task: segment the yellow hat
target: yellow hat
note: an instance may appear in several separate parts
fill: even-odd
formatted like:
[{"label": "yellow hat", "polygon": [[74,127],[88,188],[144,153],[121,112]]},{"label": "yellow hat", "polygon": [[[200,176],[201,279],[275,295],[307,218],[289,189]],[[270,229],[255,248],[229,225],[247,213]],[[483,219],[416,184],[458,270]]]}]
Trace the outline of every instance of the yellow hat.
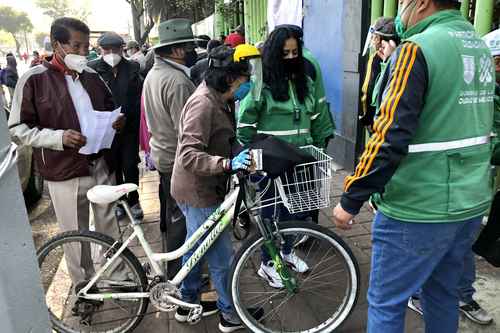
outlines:
[{"label": "yellow hat", "polygon": [[262,57],[258,49],[254,45],[248,44],[239,44],[235,49],[233,57],[233,61],[235,62],[239,62],[247,60],[254,58],[258,58]]}]

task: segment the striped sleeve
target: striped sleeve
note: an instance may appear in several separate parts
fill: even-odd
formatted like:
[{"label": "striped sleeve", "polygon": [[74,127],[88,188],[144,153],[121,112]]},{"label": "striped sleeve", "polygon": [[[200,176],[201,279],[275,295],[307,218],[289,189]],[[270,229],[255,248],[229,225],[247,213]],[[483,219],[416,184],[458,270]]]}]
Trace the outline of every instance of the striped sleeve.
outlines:
[{"label": "striped sleeve", "polygon": [[36,75],[41,74],[47,70],[42,64],[29,69],[19,80],[16,86],[12,102],[11,111],[8,123],[11,136],[15,138],[25,145],[31,146],[35,148],[44,148],[61,151],[64,150],[63,143],[63,136],[64,130],[59,129],[43,128],[39,124],[38,119],[35,88],[31,79]]},{"label": "striped sleeve", "polygon": [[341,200],[342,208],[352,214],[357,214],[362,206],[373,193],[382,193],[385,186],[395,172],[402,158],[407,155],[409,145],[417,129],[428,81],[427,65],[424,57],[418,46],[412,43],[405,43],[396,50],[391,59],[390,70],[385,73],[389,76],[384,91],[381,106],[374,124],[374,133],[367,144],[354,173],[345,179],[344,190]]}]

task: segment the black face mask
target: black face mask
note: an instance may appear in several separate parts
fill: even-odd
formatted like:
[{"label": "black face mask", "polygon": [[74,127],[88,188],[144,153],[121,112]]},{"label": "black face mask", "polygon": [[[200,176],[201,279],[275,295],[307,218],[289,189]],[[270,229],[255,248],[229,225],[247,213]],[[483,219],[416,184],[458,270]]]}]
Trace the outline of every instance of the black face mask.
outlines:
[{"label": "black face mask", "polygon": [[290,58],[284,59],[284,66],[286,73],[291,74],[293,74],[299,71],[300,70],[300,66],[301,60],[299,57],[294,57],[296,58]]},{"label": "black face mask", "polygon": [[197,52],[194,50],[190,50],[192,51],[187,51],[184,58],[186,68],[187,67],[191,67],[196,64],[198,57]]}]

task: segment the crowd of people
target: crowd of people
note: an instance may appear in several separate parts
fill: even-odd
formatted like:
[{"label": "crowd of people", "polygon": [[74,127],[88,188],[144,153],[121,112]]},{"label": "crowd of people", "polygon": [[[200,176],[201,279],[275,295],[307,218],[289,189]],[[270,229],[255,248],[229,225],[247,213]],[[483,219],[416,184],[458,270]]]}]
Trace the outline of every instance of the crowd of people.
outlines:
[{"label": "crowd of people", "polygon": [[[97,230],[117,239],[118,221],[126,216],[124,208],[89,204],[85,193],[95,185],[139,183],[139,149],[144,150],[146,167],[159,173],[160,229],[166,252],[179,248],[225,199],[230,174],[249,167],[252,153],[246,148],[233,155],[234,146],[244,147],[260,135],[270,135],[296,146],[313,145],[324,150],[333,138],[335,126],[328,105],[320,65],[304,44],[302,28],[292,25],[278,25],[260,45],[245,44],[244,28],[238,26],[230,35],[214,40],[207,36],[194,36],[188,19],[172,19],[159,23],[159,43],[146,47],[133,40],[127,42],[117,33],[107,32],[98,38],[96,49],[89,46],[90,27],[77,19],[64,17],[53,21],[50,34],[53,55],[43,59],[35,52],[30,70],[18,78],[15,57],[7,55],[7,67],[0,72],[0,83],[11,89],[11,112],[8,124],[12,135],[34,148],[36,163],[47,184],[61,230],[88,230],[91,214]],[[362,91],[360,122],[371,135],[354,174],[346,178],[342,199],[333,212],[333,222],[340,228],[349,229],[365,201],[376,213],[373,229],[373,254],[369,288],[368,332],[403,332],[406,305],[423,316],[429,332],[457,332],[459,310],[478,324],[490,324],[493,318],[473,299],[475,274],[473,244],[492,199],[490,185],[491,132],[500,128],[498,83],[500,68],[500,32],[486,37],[487,46],[474,32],[474,27],[461,16],[455,0],[403,0],[397,19],[381,18],[369,29],[372,50]],[[233,249],[228,230],[214,244],[205,257],[218,298],[217,302],[201,301],[200,291],[204,282],[199,265],[192,270],[181,286],[182,300],[203,305],[203,317],[220,312],[219,330],[228,333],[243,327],[231,303],[227,283]],[[78,151],[90,140],[81,133],[88,111],[111,112],[121,107],[121,114],[111,126],[117,131],[111,147],[86,156]],[[282,206],[260,211],[263,219],[318,221],[318,211],[292,215]],[[284,284],[264,248],[258,275],[273,288],[282,288]],[[291,239],[285,239],[281,256],[297,272],[309,271],[308,263],[294,252]],[[488,257],[494,233],[499,232],[491,215],[486,228],[475,247],[475,252]],[[86,271],[78,252],[67,254],[68,269],[74,282],[84,279]],[[135,219],[144,218],[138,192],[129,193],[125,198]],[[172,279],[193,252],[167,264],[167,279]],[[188,321],[189,309],[178,308],[175,317],[178,322]],[[498,163],[498,146],[491,162]]]}]

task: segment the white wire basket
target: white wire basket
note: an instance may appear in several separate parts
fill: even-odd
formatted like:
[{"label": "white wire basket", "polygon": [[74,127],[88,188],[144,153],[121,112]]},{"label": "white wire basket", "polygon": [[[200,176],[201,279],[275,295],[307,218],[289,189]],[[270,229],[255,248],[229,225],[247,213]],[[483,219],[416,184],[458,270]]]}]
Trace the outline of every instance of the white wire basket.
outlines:
[{"label": "white wire basket", "polygon": [[299,148],[304,150],[317,160],[314,162],[306,163],[295,166],[293,172],[289,172],[275,180],[281,199],[284,205],[292,214],[330,207],[330,198],[331,184],[333,176],[332,158],[319,149],[311,145]]}]

